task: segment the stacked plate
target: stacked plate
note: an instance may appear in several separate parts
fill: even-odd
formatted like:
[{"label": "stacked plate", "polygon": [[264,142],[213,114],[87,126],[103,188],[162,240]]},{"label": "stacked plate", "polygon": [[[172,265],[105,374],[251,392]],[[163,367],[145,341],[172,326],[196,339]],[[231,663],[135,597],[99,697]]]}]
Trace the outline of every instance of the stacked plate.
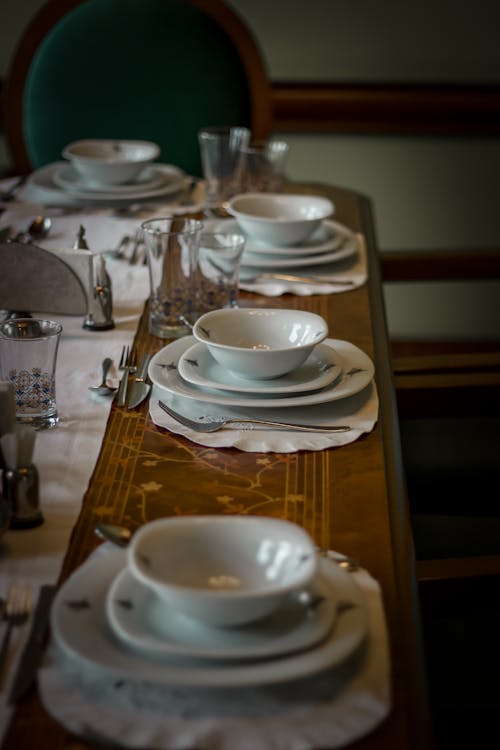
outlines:
[{"label": "stacked plate", "polygon": [[51,612],[51,623],[54,642],[68,658],[102,676],[116,675],[159,685],[183,685],[213,687],[238,687],[290,681],[336,667],[352,654],[367,635],[367,613],[363,595],[350,574],[329,558],[321,556],[316,574],[305,597],[293,594],[267,618],[243,626],[219,628],[184,616],[160,599],[154,590],[140,582],[127,566],[126,553],[118,548],[107,549],[106,545],[68,579],[58,592]]},{"label": "stacked plate", "polygon": [[61,197],[76,201],[83,201],[96,204],[103,204],[111,202],[122,202],[165,197],[176,193],[184,189],[190,180],[183,171],[176,167],[168,164],[154,163],[144,168],[134,180],[123,184],[103,186],[94,185],[90,186],[82,177],[71,163],[64,161],[52,163],[34,171],[29,180],[29,184],[36,188],[45,192],[50,191],[53,197]]},{"label": "stacked plate", "polygon": [[[354,232],[338,222],[326,218],[320,225],[307,239],[297,245],[283,246],[259,241],[247,235],[241,266],[240,277],[241,282],[250,281],[263,273],[294,273],[297,269],[312,268],[319,268],[346,259],[350,259],[357,254],[359,245],[358,240]],[[236,219],[230,219],[223,222],[210,222],[210,231],[239,232],[245,234]]]},{"label": "stacked plate", "polygon": [[328,403],[349,397],[359,392],[369,384],[373,377],[374,369],[371,359],[359,348],[348,342],[335,339],[326,339],[315,347],[304,364],[283,376],[267,380],[247,380],[232,373],[217,363],[210,353],[206,345],[198,341],[192,336],[187,336],[165,346],[152,359],[149,366],[149,375],[159,397],[166,393],[207,404],[214,404],[236,408],[278,408],[282,409]]}]

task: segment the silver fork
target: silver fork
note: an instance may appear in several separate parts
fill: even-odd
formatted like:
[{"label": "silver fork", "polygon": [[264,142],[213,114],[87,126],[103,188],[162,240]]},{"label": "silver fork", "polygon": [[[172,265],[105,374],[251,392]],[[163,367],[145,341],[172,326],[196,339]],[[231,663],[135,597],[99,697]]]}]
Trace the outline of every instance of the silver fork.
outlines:
[{"label": "silver fork", "polygon": [[210,418],[210,422],[202,422],[191,419],[178,413],[162,401],[158,401],[160,408],[181,424],[197,432],[204,433],[211,433],[223,429],[231,424],[236,424],[241,426],[237,429],[243,429],[252,430],[254,425],[263,425],[268,428],[270,427],[279,429],[312,432],[344,432],[348,431],[352,428],[347,425],[323,426],[291,423],[254,418],[250,419],[246,418]]},{"label": "silver fork", "polygon": [[123,346],[119,365],[119,369],[123,371],[116,397],[117,406],[125,406],[127,391],[129,374],[135,372],[137,368],[137,353],[134,347]]},{"label": "silver fork", "polygon": [[342,286],[349,287],[355,284],[355,280],[341,278],[334,276],[326,275],[308,276],[274,272],[265,272],[253,277],[248,277],[242,276],[241,281],[249,283],[257,283],[268,280],[280,280],[298,283],[312,284],[316,284],[320,285],[329,284],[336,286]]},{"label": "silver fork", "polygon": [[0,676],[2,675],[5,667],[12,631],[14,627],[24,624],[28,619],[32,610],[32,592],[31,585],[25,584],[12,583],[9,587],[5,604],[5,612],[3,618],[7,623],[0,651]]}]

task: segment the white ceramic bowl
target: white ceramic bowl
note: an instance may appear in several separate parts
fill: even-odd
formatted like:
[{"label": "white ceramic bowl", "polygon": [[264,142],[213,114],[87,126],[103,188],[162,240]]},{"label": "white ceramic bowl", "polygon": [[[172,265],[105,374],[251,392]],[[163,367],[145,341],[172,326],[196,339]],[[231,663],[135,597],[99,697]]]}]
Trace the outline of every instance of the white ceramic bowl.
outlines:
[{"label": "white ceramic bowl", "polygon": [[248,379],[272,379],[288,373],[303,364],[316,345],[325,339],[328,334],[328,327],[326,322],[321,316],[307,311],[269,308],[226,308],[211,311],[201,316],[196,322],[193,328],[193,333],[197,340],[205,344],[216,361],[221,365],[232,372]]},{"label": "white ceramic bowl", "polygon": [[154,590],[165,603],[186,615],[214,626],[237,626],[263,618],[279,607],[292,592],[304,590],[314,576],[317,565],[317,556],[313,539],[299,526],[290,522],[268,517],[252,516],[182,516],[156,520],[140,528],[133,537],[127,551],[129,568],[137,579]]},{"label": "white ceramic bowl", "polygon": [[103,139],[88,139],[73,142],[67,145],[62,153],[63,157],[69,160],[75,169],[88,186],[112,186],[132,182],[139,175],[143,168],[155,160],[160,155],[160,147],[153,142],[137,140]]},{"label": "white ceramic bowl", "polygon": [[249,235],[261,242],[284,246],[300,244],[315,231],[322,221],[332,215],[334,211],[334,204],[328,199],[320,196],[265,193],[247,193],[235,196],[229,202],[227,211],[235,217],[243,230]]}]

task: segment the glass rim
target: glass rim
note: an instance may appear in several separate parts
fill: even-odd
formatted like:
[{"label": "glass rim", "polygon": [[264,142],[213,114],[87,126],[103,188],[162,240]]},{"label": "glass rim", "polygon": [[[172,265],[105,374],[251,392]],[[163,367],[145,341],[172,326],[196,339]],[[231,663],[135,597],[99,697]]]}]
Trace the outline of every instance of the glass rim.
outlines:
[{"label": "glass rim", "polygon": [[[62,324],[54,320],[42,318],[11,318],[0,323],[0,337],[5,340],[14,341],[20,341],[27,340],[31,341],[49,338],[60,335],[63,330]],[[19,323],[26,324],[28,323],[42,325],[51,329],[47,330],[35,335],[23,336],[13,336],[6,333],[5,330],[7,326],[12,326],[14,329]]]},{"label": "glass rim", "polygon": [[[139,225],[142,231],[151,235],[158,236],[167,235],[171,236],[176,235],[180,235],[195,234],[203,229],[203,222],[198,219],[186,219],[176,216],[165,216],[163,217],[157,217],[147,220]],[[178,222],[183,224],[178,229],[153,228],[153,224],[162,222]]]},{"label": "glass rim", "polygon": [[226,135],[230,133],[251,134],[250,128],[242,125],[232,125],[228,126],[209,126],[199,129],[198,134],[199,138],[212,138],[217,136]]}]

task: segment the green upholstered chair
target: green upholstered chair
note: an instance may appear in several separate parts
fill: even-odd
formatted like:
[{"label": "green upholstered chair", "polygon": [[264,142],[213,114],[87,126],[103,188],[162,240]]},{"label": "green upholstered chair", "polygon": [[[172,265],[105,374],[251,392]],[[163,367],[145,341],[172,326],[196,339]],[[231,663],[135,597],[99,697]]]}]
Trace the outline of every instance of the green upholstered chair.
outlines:
[{"label": "green upholstered chair", "polygon": [[68,142],[81,138],[136,138],[156,141],[161,147],[161,161],[174,164],[195,175],[201,174],[197,132],[202,126],[239,124],[251,127],[254,138],[265,138],[269,133],[271,118],[270,90],[262,58],[251,33],[238,16],[220,0],[49,0],[34,17],[22,36],[12,60],[5,87],[4,118],[7,142],[16,171],[25,173],[61,158],[61,151]]}]

